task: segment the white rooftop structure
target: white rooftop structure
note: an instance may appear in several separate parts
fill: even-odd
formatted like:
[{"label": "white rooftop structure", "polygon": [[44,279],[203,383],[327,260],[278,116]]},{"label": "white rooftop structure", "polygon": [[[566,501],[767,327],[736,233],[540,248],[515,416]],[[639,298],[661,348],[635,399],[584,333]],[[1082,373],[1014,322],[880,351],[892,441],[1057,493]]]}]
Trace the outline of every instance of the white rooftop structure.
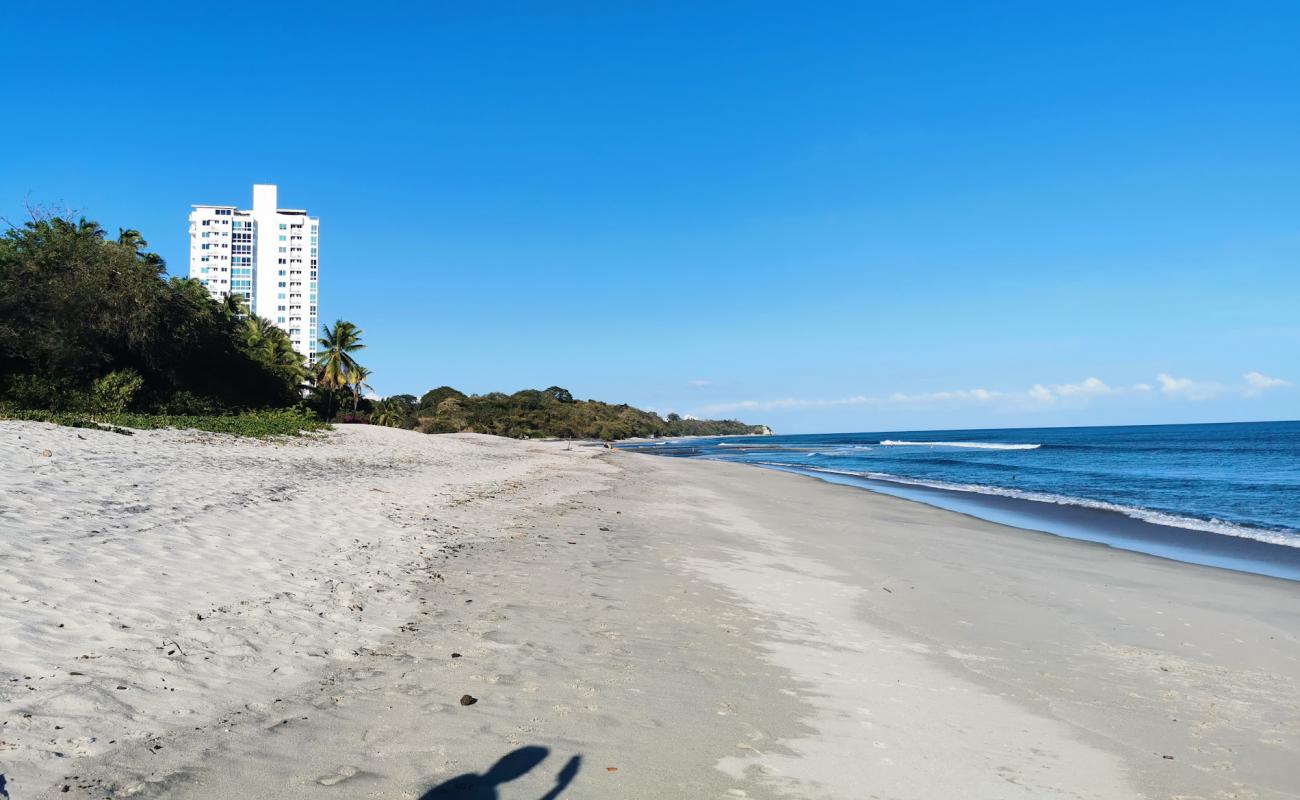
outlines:
[{"label": "white rooftop structure", "polygon": [[254,184],[252,210],[244,210],[232,205],[195,204],[190,215],[190,277],[200,280],[215,299],[221,300],[232,294],[243,294],[253,315],[266,318],[287,332],[296,350],[313,362],[316,349],[318,322],[318,260],[319,220],[302,209],[279,209],[276,184]]}]

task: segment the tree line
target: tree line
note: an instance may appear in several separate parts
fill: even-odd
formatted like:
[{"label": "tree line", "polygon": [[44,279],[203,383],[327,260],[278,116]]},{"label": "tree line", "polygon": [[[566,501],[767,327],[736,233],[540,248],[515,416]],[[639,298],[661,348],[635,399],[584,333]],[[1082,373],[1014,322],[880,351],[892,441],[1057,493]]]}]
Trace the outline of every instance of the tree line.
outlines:
[{"label": "tree line", "polygon": [[[216,302],[199,280],[166,276],[164,259],[152,252],[138,230],[122,229],[113,238],[96,221],[36,213],[31,220],[0,235],[0,413],[86,414],[99,419],[132,412],[134,426],[146,423],[141,414],[184,419],[192,426],[198,418],[287,409],[326,421],[365,422],[432,433],[473,432],[506,436],[617,439],[636,437],[763,433],[767,429],[734,421],[693,420],[592,400],[577,400],[564,388],[470,395],[444,385],[420,396],[399,395],[380,400],[366,399],[372,372],[357,360],[364,347],[361,329],[344,319],[324,328],[314,365],[309,365],[280,327],[251,313],[238,293]],[[226,429],[228,422],[215,422],[210,429]],[[265,417],[253,427],[265,429]]]},{"label": "tree line", "polygon": [[528,389],[509,394],[496,392],[480,395],[468,395],[449,386],[441,386],[417,398],[413,395],[397,395],[375,403],[371,417],[374,423],[415,429],[427,433],[473,432],[521,438],[573,438],[613,440],[637,437],[758,434],[768,432],[764,426],[750,425],[734,420],[697,420],[670,414],[666,417],[627,405],[575,399],[568,390],[555,386],[542,390]]},{"label": "tree line", "polygon": [[287,334],[269,320],[252,315],[238,293],[217,302],[197,279],[167,277],[164,259],[151,251],[139,231],[121,228],[115,238],[95,221],[35,213],[31,220],[0,235],[0,406],[12,409],[111,415],[129,411],[165,415],[221,415],[305,406],[327,419],[337,410],[358,407],[370,372],[355,361],[362,331],[344,320],[326,329],[315,370],[295,351]]}]

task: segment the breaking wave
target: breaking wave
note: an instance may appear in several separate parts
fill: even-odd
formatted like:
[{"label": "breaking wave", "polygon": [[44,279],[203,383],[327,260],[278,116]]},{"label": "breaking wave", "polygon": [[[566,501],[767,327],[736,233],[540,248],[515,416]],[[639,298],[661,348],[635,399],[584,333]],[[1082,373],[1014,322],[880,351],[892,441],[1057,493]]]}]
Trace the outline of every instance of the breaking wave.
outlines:
[{"label": "breaking wave", "polygon": [[914,441],[884,440],[879,443],[884,446],[949,447],[971,449],[1004,450],[1031,450],[1040,448],[1041,444],[993,443],[971,442],[933,441]]}]

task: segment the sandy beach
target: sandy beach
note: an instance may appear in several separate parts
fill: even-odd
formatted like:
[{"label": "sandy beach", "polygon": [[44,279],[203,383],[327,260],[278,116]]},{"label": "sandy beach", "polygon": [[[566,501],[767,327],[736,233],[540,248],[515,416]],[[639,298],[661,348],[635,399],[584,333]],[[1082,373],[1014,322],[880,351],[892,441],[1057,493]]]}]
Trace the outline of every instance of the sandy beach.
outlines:
[{"label": "sandy beach", "polygon": [[50,797],[725,798],[1300,798],[1300,591],[1294,582],[1184,564],[998,525],[866,490],[750,467],[472,435],[433,436],[363,425],[276,443],[173,430],[118,434],[0,421],[0,771],[9,800]]}]

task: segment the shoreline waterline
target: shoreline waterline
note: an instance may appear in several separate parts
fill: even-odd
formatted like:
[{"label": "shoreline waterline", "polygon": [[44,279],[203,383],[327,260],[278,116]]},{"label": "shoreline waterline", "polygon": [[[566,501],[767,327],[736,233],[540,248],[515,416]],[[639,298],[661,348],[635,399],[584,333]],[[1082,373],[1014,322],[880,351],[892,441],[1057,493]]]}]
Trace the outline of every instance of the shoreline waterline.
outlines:
[{"label": "shoreline waterline", "polygon": [[759,467],[804,476],[829,483],[863,489],[1027,531],[1100,544],[1116,549],[1178,562],[1223,569],[1291,581],[1300,581],[1300,548],[1241,537],[1205,532],[1133,518],[1117,511],[926,486],[781,465],[754,464]]},{"label": "shoreline waterline", "polygon": [[1088,428],[1034,428],[787,435],[756,441],[720,437],[668,443],[629,443],[621,448],[668,457],[746,464],[786,471],[916,501],[993,522],[1178,561],[1300,581],[1300,510],[1293,498],[1300,495],[1300,421]]}]

